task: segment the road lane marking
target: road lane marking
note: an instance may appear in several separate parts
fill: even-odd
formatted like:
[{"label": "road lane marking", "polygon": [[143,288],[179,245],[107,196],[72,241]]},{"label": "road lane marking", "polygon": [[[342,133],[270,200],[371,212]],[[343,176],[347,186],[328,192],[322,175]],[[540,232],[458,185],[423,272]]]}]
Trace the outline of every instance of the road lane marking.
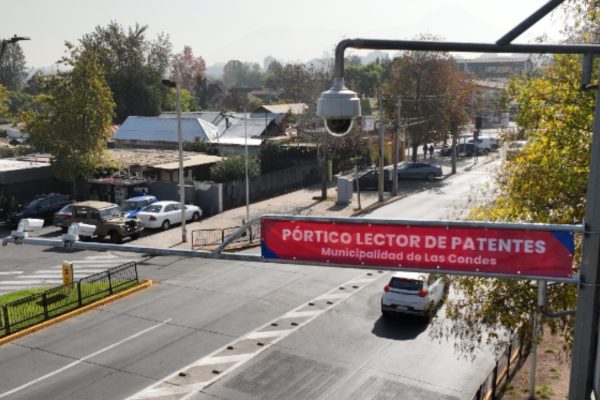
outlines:
[{"label": "road lane marking", "polygon": [[218,364],[222,364],[233,363],[241,361],[245,361],[252,356],[253,352],[244,354],[228,356],[210,357],[204,358],[195,363],[194,366],[201,366]]},{"label": "road lane marking", "polygon": [[263,339],[274,337],[282,336],[286,336],[293,332],[295,330],[293,329],[289,329],[285,330],[275,330],[271,331],[255,332],[246,335],[246,339],[250,340]]},{"label": "road lane marking", "polygon": [[[34,275],[42,274],[57,273],[62,273],[62,267],[56,267],[55,269],[43,270],[37,270],[32,273]],[[75,272],[90,272],[92,273],[105,271],[107,269],[105,268],[88,268],[84,269],[75,269]]]},{"label": "road lane marking", "polygon": [[0,281],[0,285],[17,286],[32,285],[37,284],[56,283],[60,283],[64,282],[62,280],[54,279],[29,279],[25,278],[27,279],[22,279],[10,281]]},{"label": "road lane marking", "polygon": [[[333,308],[342,302],[385,275],[368,272],[362,274],[299,306],[275,319],[219,348],[211,353],[188,365],[134,394],[126,398],[126,400],[142,400],[162,398],[185,400],[197,394],[216,381],[252,359],[264,351]],[[246,342],[257,340],[257,347],[248,347]],[[307,308],[314,307],[318,302],[321,307],[307,311]],[[225,354],[232,351],[231,356]],[[241,353],[235,354],[236,350]]]},{"label": "road lane marking", "polygon": [[[42,269],[30,272],[18,271],[0,271],[0,277],[5,277],[12,280],[4,280],[0,281],[0,293],[5,293],[21,289],[27,289],[52,285],[59,285],[63,284],[62,275],[62,265],[56,265],[46,269]],[[78,280],[93,274],[103,272],[110,268],[130,262],[139,262],[140,258],[124,258],[110,254],[107,256],[87,256],[82,260],[71,261],[74,265],[74,278]]]},{"label": "road lane marking", "polygon": [[34,385],[46,379],[58,374],[83,362],[89,359],[112,349],[120,345],[138,337],[166,324],[173,319],[170,318],[160,323],[152,326],[136,333],[115,343],[88,355],[82,358],[52,372],[37,378],[11,390],[0,394],[0,398],[4,398],[15,393]]},{"label": "road lane marking", "polygon": [[319,310],[315,310],[317,311],[301,311],[291,312],[284,315],[284,318],[300,318],[309,317],[323,313]]}]

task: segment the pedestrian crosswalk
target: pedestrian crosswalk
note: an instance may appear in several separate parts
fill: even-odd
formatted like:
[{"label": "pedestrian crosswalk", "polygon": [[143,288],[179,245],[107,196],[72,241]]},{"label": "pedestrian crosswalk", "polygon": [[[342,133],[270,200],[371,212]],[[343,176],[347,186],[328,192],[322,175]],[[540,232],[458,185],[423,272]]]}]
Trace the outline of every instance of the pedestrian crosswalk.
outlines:
[{"label": "pedestrian crosswalk", "polygon": [[[32,288],[57,286],[63,284],[62,275],[62,264],[57,264],[46,269],[42,269],[31,272],[17,271],[0,271],[0,295],[5,293]],[[88,256],[81,260],[65,259],[73,264],[73,270],[74,280],[78,280],[87,276],[104,271],[109,268],[124,264],[133,261],[140,261],[140,258],[125,258],[109,252],[100,255]]]}]

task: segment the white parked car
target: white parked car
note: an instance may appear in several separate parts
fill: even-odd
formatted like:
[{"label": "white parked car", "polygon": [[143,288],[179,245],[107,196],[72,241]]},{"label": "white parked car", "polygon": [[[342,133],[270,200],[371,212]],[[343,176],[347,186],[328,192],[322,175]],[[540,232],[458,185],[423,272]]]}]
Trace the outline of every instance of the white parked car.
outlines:
[{"label": "white parked car", "polygon": [[381,299],[381,310],[384,315],[388,315],[393,313],[418,315],[432,318],[443,301],[446,293],[446,285],[440,275],[434,274],[410,272],[398,272],[393,274],[389,283],[384,288],[384,292]]},{"label": "white parked car", "polygon": [[[137,217],[146,228],[161,228],[164,230],[169,229],[171,225],[181,223],[181,211],[182,207],[181,203],[173,201],[159,201],[145,207],[137,213]],[[185,205],[185,215],[186,221],[190,220],[195,221],[199,220],[202,215],[202,210],[198,207],[194,205]]]},{"label": "white parked car", "polygon": [[[486,153],[490,151],[497,150],[499,146],[496,138],[484,136],[479,136],[477,142],[477,146],[480,152],[482,153]],[[469,143],[474,144],[474,139],[470,139],[466,142]]]}]

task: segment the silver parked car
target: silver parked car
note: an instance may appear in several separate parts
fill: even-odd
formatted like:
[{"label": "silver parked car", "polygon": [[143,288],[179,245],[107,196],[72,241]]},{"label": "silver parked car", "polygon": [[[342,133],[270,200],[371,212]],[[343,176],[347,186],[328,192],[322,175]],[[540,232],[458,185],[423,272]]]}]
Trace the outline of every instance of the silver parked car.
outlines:
[{"label": "silver parked car", "polygon": [[440,165],[432,164],[424,162],[409,162],[398,165],[398,179],[423,179],[432,180],[437,177],[442,177],[442,169]]}]

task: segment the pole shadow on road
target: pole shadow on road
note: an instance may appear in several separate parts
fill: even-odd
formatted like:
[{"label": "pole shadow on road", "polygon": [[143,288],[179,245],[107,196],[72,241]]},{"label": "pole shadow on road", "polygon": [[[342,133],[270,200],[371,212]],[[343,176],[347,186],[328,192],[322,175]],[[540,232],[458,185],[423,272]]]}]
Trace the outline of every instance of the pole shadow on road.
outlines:
[{"label": "pole shadow on road", "polygon": [[413,339],[426,330],[430,322],[427,319],[415,316],[408,315],[384,316],[382,315],[375,323],[372,330],[372,333],[379,337],[396,340],[409,340]]}]

